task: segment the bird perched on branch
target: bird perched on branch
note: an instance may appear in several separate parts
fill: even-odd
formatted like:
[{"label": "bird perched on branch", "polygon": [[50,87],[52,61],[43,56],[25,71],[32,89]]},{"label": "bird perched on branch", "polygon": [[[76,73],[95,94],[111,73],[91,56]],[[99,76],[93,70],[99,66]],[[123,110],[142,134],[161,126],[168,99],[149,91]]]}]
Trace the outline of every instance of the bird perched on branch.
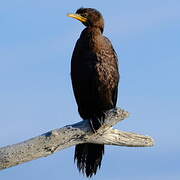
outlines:
[{"label": "bird perched on branch", "polygon": [[[68,16],[76,19],[82,22],[86,26],[76,43],[73,53],[71,63],[71,76],[73,89],[78,108],[79,113],[82,118],[89,121],[94,132],[94,134],[103,123],[105,116],[104,112],[108,110],[116,107],[117,96],[118,90],[119,74],[118,69],[118,61],[116,53],[109,39],[103,36],[104,25],[104,21],[103,17],[100,12],[95,9],[89,8],[79,8],[75,14],[68,14]],[[79,170],[88,177],[96,174],[98,168],[100,168],[103,154],[104,154],[104,145],[96,144],[91,144],[88,143],[76,145],[75,149],[75,153],[74,157],[77,162],[77,166]]]}]

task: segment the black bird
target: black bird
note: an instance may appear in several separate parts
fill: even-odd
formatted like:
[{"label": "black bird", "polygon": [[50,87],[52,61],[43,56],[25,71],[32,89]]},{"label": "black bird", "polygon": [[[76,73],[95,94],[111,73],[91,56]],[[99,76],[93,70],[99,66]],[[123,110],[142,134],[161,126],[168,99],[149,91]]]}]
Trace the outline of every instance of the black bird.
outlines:
[{"label": "black bird", "polygon": [[[72,17],[82,22],[86,27],[82,32],[79,39],[77,41],[73,53],[71,63],[71,76],[73,89],[76,101],[78,106],[78,110],[81,117],[85,120],[89,120],[94,131],[94,132],[102,125],[105,116],[104,112],[108,110],[116,107],[118,88],[119,77],[118,68],[118,61],[116,53],[110,41],[103,35],[104,25],[104,21],[102,16],[100,12],[95,9],[89,8],[79,8],[75,14],[68,14],[69,17]],[[77,166],[80,171],[88,177],[96,174],[98,167],[100,168],[103,154],[104,154],[104,145],[94,144],[80,144],[76,145],[74,158],[77,162]]]}]

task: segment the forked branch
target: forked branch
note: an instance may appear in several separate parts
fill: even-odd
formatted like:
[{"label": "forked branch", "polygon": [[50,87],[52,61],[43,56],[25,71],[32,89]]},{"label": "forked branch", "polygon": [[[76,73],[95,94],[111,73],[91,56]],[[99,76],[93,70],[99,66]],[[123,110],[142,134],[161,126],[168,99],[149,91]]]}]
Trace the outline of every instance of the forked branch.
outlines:
[{"label": "forked branch", "polygon": [[55,152],[74,145],[84,143],[93,143],[109,145],[125,146],[134,147],[142,147],[153,146],[154,142],[152,138],[148,136],[141,135],[133,133],[121,131],[116,129],[112,129],[112,126],[128,117],[129,113],[121,109],[112,109],[114,110],[107,111],[105,121],[101,128],[94,134],[88,121],[82,121],[78,123],[70,125],[65,126],[65,127],[53,130],[41,135],[20,143],[0,148],[0,169],[4,169],[10,167],[35,159],[53,154]]}]

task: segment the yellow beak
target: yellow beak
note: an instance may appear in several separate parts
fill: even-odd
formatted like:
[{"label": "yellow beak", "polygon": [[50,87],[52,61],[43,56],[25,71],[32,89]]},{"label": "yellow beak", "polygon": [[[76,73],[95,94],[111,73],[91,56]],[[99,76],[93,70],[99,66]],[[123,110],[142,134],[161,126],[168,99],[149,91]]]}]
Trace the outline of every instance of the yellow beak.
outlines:
[{"label": "yellow beak", "polygon": [[76,19],[82,22],[87,22],[88,19],[78,14],[67,14],[68,17],[71,17]]}]

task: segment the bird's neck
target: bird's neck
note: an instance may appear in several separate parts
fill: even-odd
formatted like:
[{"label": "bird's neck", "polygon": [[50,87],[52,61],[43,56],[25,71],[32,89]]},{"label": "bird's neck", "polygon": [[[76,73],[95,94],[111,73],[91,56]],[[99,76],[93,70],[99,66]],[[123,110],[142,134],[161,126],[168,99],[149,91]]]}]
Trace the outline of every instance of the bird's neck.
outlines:
[{"label": "bird's neck", "polygon": [[96,27],[88,27],[84,29],[81,34],[81,37],[88,39],[91,39],[96,37],[97,36],[101,36],[102,34],[102,32],[100,28]]},{"label": "bird's neck", "polygon": [[81,34],[79,40],[83,46],[82,48],[84,49],[94,51],[92,50],[97,49],[99,43],[99,39],[103,38],[102,37],[102,34],[100,29],[95,27],[88,27],[84,29]]}]

